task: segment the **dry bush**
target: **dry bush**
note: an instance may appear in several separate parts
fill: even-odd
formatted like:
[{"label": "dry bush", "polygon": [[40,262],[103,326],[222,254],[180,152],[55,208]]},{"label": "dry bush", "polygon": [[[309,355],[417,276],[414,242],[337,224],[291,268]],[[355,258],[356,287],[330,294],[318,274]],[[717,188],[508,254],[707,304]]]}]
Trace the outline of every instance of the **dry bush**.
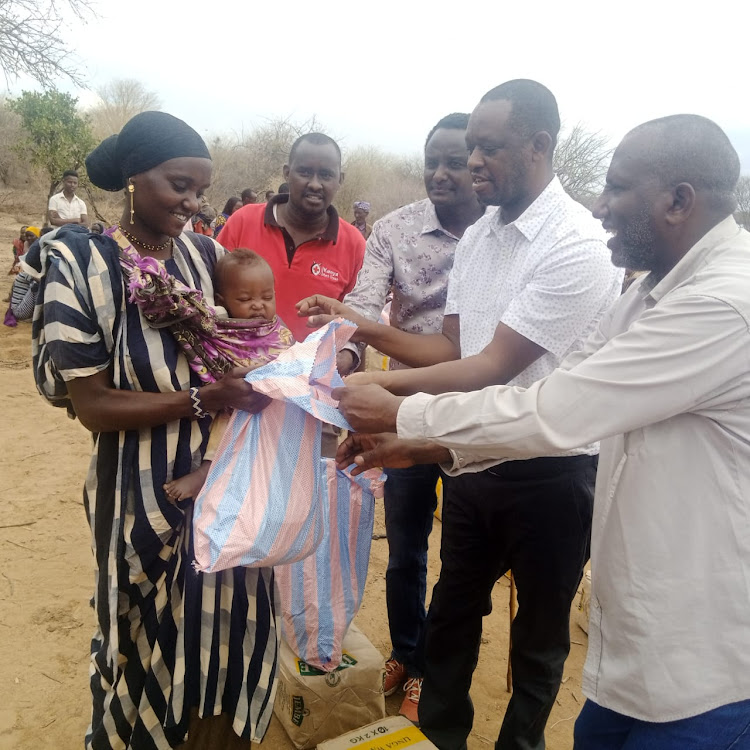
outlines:
[{"label": "dry bush", "polygon": [[11,183],[20,181],[26,172],[26,167],[17,150],[18,145],[22,138],[22,128],[20,116],[11,110],[7,105],[6,96],[1,96],[0,101],[0,132],[2,136],[0,140],[0,183],[7,186]]},{"label": "dry bush", "polygon": [[19,225],[30,224],[42,227],[46,222],[47,200],[46,196],[47,190],[46,181],[43,177],[33,181],[36,183],[36,187],[28,186],[3,190],[0,205],[1,212],[14,216]]},{"label": "dry bush", "polygon": [[46,195],[48,188],[48,182],[43,170],[33,166],[21,154],[19,148],[23,138],[23,133],[20,115],[11,110],[4,95],[0,97],[0,174],[0,212],[13,216],[20,225],[30,223],[40,225],[46,214]]},{"label": "dry bush", "polygon": [[250,188],[256,191],[261,199],[266,190],[275,190],[283,180],[282,170],[293,142],[304,133],[325,131],[316,118],[302,122],[296,122],[289,118],[279,118],[267,121],[248,132],[235,135],[216,136],[209,145],[213,161],[212,185],[208,196],[212,205],[220,211],[229,197],[238,196],[243,189]]},{"label": "dry bush", "polygon": [[421,156],[398,156],[384,152],[376,147],[360,147],[353,150],[346,156],[344,165],[345,179],[336,199],[336,206],[343,217],[353,220],[353,202],[359,200],[371,202],[371,212],[367,220],[371,222],[399,207],[425,197],[423,174],[423,162]]},{"label": "dry bush", "polygon": [[148,110],[159,110],[162,104],[156,92],[148,91],[140,81],[133,79],[115,79],[96,90],[101,102],[87,111],[91,124],[92,132],[99,141],[113,134],[119,133],[123,126],[135,115]]},{"label": "dry bush", "polygon": [[20,224],[31,222],[36,225],[41,221],[46,209],[46,195],[48,188],[48,182],[43,170],[33,166],[21,155],[19,147],[23,139],[22,125],[20,116],[11,110],[4,96],[0,96],[0,161],[0,211],[15,216]]},{"label": "dry bush", "polygon": [[735,190],[735,196],[737,203],[735,217],[738,223],[746,229],[750,229],[750,176],[746,175],[742,175],[739,180]]},{"label": "dry bush", "polygon": [[116,223],[121,217],[126,196],[125,191],[111,192],[102,190],[87,182],[78,191],[79,195],[87,204],[89,211],[89,221],[101,221],[107,226]]}]

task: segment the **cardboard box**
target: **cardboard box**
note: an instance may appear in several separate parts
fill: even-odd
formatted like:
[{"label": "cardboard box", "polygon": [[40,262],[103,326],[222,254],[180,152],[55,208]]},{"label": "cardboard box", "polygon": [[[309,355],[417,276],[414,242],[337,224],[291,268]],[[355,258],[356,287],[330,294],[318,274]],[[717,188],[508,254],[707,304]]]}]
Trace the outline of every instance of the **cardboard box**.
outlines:
[{"label": "cardboard box", "polygon": [[317,750],[344,750],[348,748],[356,748],[356,750],[401,750],[401,748],[410,748],[410,750],[437,750],[436,746],[428,740],[422,732],[406,718],[401,716],[388,717],[381,721],[372,723],[334,739],[319,744]]},{"label": "cardboard box", "polygon": [[352,624],[344,639],[342,663],[334,672],[326,673],[308,664],[297,657],[286,643],[282,641],[279,659],[279,679],[274,712],[296,748],[303,750],[314,748],[320,743],[385,716],[385,703],[383,691],[384,673],[384,658],[361,631]]}]

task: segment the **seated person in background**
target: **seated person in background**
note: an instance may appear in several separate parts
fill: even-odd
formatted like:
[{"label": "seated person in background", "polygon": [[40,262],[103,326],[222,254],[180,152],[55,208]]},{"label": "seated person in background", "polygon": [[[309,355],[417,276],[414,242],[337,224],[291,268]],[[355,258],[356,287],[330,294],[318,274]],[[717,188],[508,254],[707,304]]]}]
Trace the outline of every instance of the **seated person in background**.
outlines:
[{"label": "seated person in background", "polygon": [[[23,243],[21,251],[20,250],[14,259],[14,263],[8,275],[19,273],[21,269],[20,264],[20,260],[28,251],[31,246],[41,235],[39,228],[34,226],[26,226],[22,235]],[[16,246],[14,241],[14,250],[16,250]]]},{"label": "seated person in background", "polygon": [[26,253],[32,244],[40,237],[42,232],[38,227],[34,226],[28,226],[26,229],[24,239],[25,239],[24,246],[24,251],[22,255]]},{"label": "seated person in background", "polygon": [[[277,315],[274,277],[270,266],[259,254],[244,248],[238,248],[233,253],[224,255],[216,264],[214,282],[217,303],[222,306],[215,309],[218,317],[231,320],[234,326],[240,321],[248,321],[249,327],[257,328],[257,345],[248,348],[246,353],[247,365],[253,368],[259,367],[276,358],[281,351],[293,344],[293,336]],[[212,425],[208,446],[200,467],[189,474],[166,483],[164,488],[169,499],[174,502],[184,499],[196,497],[206,478],[215,453],[227,424],[228,416],[224,413],[217,416]]]},{"label": "seated person in background", "polygon": [[21,262],[31,244],[40,236],[39,228],[24,226],[18,240],[14,240],[14,254],[18,252],[18,244],[23,239],[22,251],[14,257],[14,263],[9,274],[17,274],[11,288],[10,294],[3,300],[10,303],[5,318],[5,324],[13,327],[19,321],[32,320],[38,288],[38,282],[30,275],[21,269]]},{"label": "seated person in background", "polygon": [[8,275],[19,272],[17,270],[17,262],[19,257],[24,254],[24,248],[25,234],[28,227],[25,225],[21,227],[19,236],[13,240],[12,249],[13,261],[10,269]]}]

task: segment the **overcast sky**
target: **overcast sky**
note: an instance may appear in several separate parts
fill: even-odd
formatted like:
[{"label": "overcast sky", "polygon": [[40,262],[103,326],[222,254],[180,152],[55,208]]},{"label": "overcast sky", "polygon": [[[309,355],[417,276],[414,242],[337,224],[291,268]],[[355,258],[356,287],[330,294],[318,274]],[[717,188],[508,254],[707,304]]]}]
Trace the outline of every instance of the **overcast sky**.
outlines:
[{"label": "overcast sky", "polygon": [[[432,124],[450,111],[470,111],[484,92],[509,78],[533,78],[547,85],[556,96],[564,122],[584,121],[591,130],[603,130],[615,144],[629,128],[653,117],[689,111],[713,118],[728,132],[743,159],[743,171],[750,173],[750,94],[747,89],[749,4],[744,0],[685,3],[661,0],[538,2],[511,3],[500,0],[377,0],[370,2],[276,0],[224,3],[207,0],[97,0],[99,18],[70,29],[70,40],[92,89],[114,78],[137,78],[162,99],[163,109],[186,120],[204,134],[243,132],[264,119],[282,116],[305,120],[313,115],[347,147],[367,144],[402,153],[419,151]],[[27,80],[11,85],[11,95],[33,87]],[[61,86],[90,103],[94,94]]]}]

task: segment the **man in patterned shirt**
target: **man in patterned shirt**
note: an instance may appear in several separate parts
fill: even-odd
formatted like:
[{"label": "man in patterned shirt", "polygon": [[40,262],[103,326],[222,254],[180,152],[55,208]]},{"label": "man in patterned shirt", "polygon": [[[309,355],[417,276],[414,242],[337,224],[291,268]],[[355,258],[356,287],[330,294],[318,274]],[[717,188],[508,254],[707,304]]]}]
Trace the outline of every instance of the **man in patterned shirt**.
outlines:
[{"label": "man in patterned shirt", "polygon": [[[441,332],[449,276],[457,244],[466,229],[485,212],[474,193],[467,163],[468,154],[465,141],[468,114],[454,113],[443,118],[432,128],[426,140],[424,178],[428,198],[400,208],[376,222],[367,243],[364,262],[355,287],[343,302],[361,315],[377,322],[389,291],[393,287],[392,325],[408,333],[436,334]],[[400,712],[416,722],[422,678],[422,633],[426,615],[425,604],[428,541],[436,502],[436,483],[440,473],[436,464],[388,471],[384,500],[389,559],[386,577],[386,595],[393,653],[386,663],[385,693],[389,696],[403,685],[406,692]],[[350,346],[349,371],[355,367],[364,347]],[[392,369],[405,366],[391,358]]]},{"label": "man in patterned shirt", "polygon": [[[486,215],[467,230],[458,246],[450,281],[442,336],[412,336],[396,331],[370,332],[370,342],[388,355],[403,352],[411,365],[442,363],[424,369],[357,375],[351,382],[376,381],[395,393],[468,391],[499,383],[528,387],[548,374],[593,331],[601,315],[618,297],[623,273],[613,267],[602,228],[589,211],[566,195],[552,168],[553,154],[560,124],[557,102],[550,91],[535,81],[514,80],[488,91],[470,117],[466,138],[470,153],[468,163],[480,202],[500,208]],[[553,457],[508,461],[445,481],[440,578],[434,590],[426,628],[424,686],[419,709],[420,724],[425,734],[442,750],[464,749],[474,718],[469,689],[480,646],[482,617],[490,612],[493,584],[510,568],[518,586],[519,609],[511,630],[513,693],[495,746],[501,750],[541,750],[544,746],[544,728],[555,701],[569,647],[569,612],[588,554],[598,447],[595,443]],[[356,429],[364,428],[344,393],[341,407]]]}]

